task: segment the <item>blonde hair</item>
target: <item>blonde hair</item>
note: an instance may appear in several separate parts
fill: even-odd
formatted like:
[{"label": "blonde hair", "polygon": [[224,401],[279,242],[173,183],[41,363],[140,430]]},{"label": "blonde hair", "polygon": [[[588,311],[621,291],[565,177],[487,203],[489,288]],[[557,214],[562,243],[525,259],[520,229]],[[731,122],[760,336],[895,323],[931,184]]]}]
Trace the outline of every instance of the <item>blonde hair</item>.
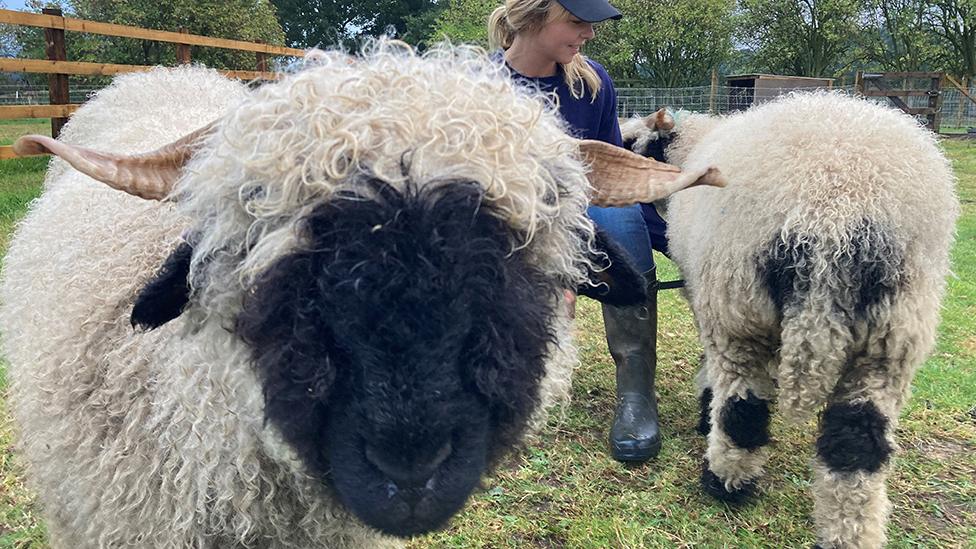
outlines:
[{"label": "blonde hair", "polygon": [[[543,26],[549,23],[569,20],[573,16],[555,0],[506,0],[504,5],[497,7],[490,16],[488,22],[489,44],[492,49],[501,48],[505,50],[511,47],[517,34],[539,32]],[[572,96],[578,99],[583,97],[585,91],[590,90],[592,103],[601,89],[601,80],[594,69],[582,54],[577,53],[569,63],[561,64],[565,81],[569,85]]]}]

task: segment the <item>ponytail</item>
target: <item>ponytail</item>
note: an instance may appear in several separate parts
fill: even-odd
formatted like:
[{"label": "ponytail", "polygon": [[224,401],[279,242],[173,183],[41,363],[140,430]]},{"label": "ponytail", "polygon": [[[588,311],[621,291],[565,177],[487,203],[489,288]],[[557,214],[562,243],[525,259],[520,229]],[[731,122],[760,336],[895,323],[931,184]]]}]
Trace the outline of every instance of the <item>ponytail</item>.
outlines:
[{"label": "ponytail", "polygon": [[512,27],[508,20],[507,13],[507,9],[505,5],[495,8],[489,17],[488,24],[488,36],[490,49],[494,50],[499,48],[506,50],[512,46],[516,32]]}]

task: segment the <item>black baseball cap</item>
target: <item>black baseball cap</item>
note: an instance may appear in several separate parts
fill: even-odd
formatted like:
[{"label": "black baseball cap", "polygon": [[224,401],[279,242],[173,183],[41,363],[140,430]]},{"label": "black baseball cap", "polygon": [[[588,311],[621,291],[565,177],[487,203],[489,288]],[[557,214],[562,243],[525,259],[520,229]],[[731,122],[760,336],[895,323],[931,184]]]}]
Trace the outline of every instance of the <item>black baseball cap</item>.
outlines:
[{"label": "black baseball cap", "polygon": [[623,15],[606,0],[557,0],[559,4],[577,18],[585,22],[594,23],[610,19],[620,19]]}]

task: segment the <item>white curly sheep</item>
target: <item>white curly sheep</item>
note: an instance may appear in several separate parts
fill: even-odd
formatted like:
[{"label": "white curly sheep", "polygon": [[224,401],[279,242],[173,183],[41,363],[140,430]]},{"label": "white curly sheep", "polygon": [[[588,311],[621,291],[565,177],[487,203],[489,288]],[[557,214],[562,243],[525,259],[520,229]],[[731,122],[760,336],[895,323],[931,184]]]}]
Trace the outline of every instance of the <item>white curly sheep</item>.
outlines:
[{"label": "white curly sheep", "polygon": [[669,249],[684,278],[703,346],[701,430],[709,435],[702,481],[706,491],[724,500],[743,501],[764,469],[771,399],[788,418],[801,419],[822,408],[814,469],[815,520],[820,548],[869,548],[883,546],[889,505],[883,484],[896,446],[893,434],[913,376],[933,346],[949,266],[948,255],[959,210],[952,171],[933,134],[894,110],[836,93],[798,93],[729,117],[682,116],[673,137],[669,130],[629,125],[629,142],[653,130],[657,135],[639,142],[664,144],[666,159],[688,170],[705,164],[718,166],[730,183],[721,193],[703,187],[674,195],[667,203]]},{"label": "white curly sheep", "polygon": [[[439,527],[462,506],[484,472],[520,441],[530,421],[567,392],[573,357],[567,320],[561,314],[562,289],[583,283],[596,267],[592,223],[584,216],[590,192],[580,150],[598,167],[610,161],[570,138],[543,99],[514,87],[504,69],[473,50],[441,47],[422,57],[391,43],[379,43],[359,58],[327,53],[311,55],[311,66],[253,91],[198,67],[123,76],[77,112],[57,142],[36,136],[18,142],[21,152],[52,151],[69,161],[53,160],[44,189],[11,241],[0,284],[0,331],[9,369],[11,404],[30,478],[40,497],[52,542],[56,547],[356,547],[400,544],[384,534],[409,535]],[[659,194],[701,176],[646,169],[634,188]],[[620,200],[600,172],[591,174],[599,200]],[[156,148],[215,120],[211,125],[151,154],[127,156]],[[144,198],[172,198],[162,202],[147,201],[106,187],[91,177]]]}]

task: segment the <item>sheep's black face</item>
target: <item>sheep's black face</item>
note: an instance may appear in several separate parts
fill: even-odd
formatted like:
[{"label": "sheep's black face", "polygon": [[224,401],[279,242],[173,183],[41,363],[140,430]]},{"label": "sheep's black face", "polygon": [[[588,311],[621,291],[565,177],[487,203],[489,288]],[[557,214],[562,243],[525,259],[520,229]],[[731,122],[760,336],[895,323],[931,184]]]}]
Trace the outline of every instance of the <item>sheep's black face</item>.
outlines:
[{"label": "sheep's black face", "polygon": [[522,252],[511,250],[518,237],[483,205],[479,185],[453,182],[421,191],[400,192],[373,179],[361,185],[355,196],[341,196],[319,207],[302,222],[303,249],[281,259],[258,281],[238,321],[238,333],[253,348],[255,364],[264,385],[267,419],[280,430],[311,471],[334,486],[342,502],[368,524],[390,534],[408,536],[438,528],[460,509],[490,465],[516,445],[538,401],[538,390],[550,341],[557,284],[533,267]]},{"label": "sheep's black face", "polygon": [[656,130],[657,138],[648,140],[631,139],[625,140],[623,144],[624,148],[628,149],[642,156],[654,159],[661,162],[666,162],[666,156],[665,151],[672,141],[674,136],[671,132]]}]

